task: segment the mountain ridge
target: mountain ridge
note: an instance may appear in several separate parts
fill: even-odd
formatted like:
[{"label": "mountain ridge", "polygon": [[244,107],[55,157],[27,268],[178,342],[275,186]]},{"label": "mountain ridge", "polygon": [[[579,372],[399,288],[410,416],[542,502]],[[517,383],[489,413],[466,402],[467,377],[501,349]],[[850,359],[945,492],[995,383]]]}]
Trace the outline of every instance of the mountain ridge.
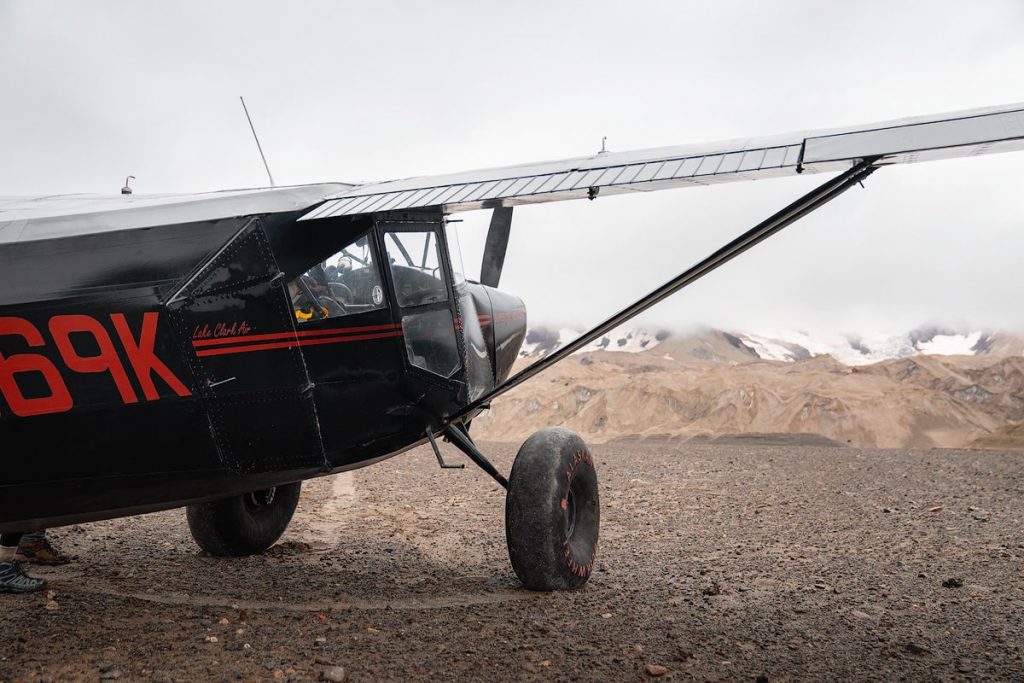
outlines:
[{"label": "mountain ridge", "polygon": [[[859,447],[1024,448],[1024,357],[1018,337],[1000,333],[955,333],[940,329],[907,334],[907,346],[889,345],[903,354],[871,363],[849,364],[829,353],[814,354],[803,345],[768,337],[782,352],[765,352],[773,346],[749,344],[750,335],[711,330],[684,335],[633,332],[631,337],[613,337],[599,348],[580,352],[505,395],[474,421],[474,430],[486,439],[519,440],[548,425],[564,425],[596,443],[624,437],[706,439],[748,434],[789,434],[814,435]],[[532,352],[518,361],[521,368],[550,352],[535,341]],[[920,349],[936,348],[958,350],[966,347],[972,355],[922,353]]]}]

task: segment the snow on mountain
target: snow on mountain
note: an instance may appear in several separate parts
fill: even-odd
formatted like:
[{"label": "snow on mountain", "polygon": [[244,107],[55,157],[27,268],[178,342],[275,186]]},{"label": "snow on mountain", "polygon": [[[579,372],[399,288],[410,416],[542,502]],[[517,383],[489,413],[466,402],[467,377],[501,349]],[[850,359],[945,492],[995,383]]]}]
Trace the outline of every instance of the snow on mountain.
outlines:
[{"label": "snow on mountain", "polygon": [[[931,326],[918,328],[902,334],[845,335],[833,334],[813,334],[803,331],[724,332],[709,330],[686,334],[671,333],[665,330],[619,329],[594,341],[582,349],[579,353],[602,351],[638,353],[654,349],[667,340],[673,340],[672,351],[686,346],[694,357],[703,360],[724,360],[713,353],[698,353],[699,347],[711,348],[708,341],[716,337],[747,354],[750,359],[791,362],[827,355],[848,366],[858,366],[922,354],[933,355],[1021,355],[1019,336],[979,331],[964,331]],[[550,329],[541,327],[530,330],[520,355],[524,357],[541,357],[577,338],[581,332],[571,328]]]},{"label": "snow on mountain", "polygon": [[[637,330],[617,330],[590,343],[578,352],[609,351],[636,353],[653,349],[671,335],[668,331],[652,331],[639,329]],[[520,357],[536,357],[543,356],[578,338],[582,332],[569,328],[561,328],[556,331],[545,328],[533,328],[528,331],[527,337],[520,352]]]}]

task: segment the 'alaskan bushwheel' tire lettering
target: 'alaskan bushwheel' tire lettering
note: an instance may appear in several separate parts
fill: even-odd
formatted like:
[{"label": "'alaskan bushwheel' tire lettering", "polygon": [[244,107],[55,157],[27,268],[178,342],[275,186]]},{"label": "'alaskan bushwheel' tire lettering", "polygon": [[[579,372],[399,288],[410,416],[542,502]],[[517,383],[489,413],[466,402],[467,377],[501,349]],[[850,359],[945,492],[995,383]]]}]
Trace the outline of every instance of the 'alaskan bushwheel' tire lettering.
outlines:
[{"label": "'alaskan bushwheel' tire lettering", "polygon": [[[15,354],[5,358],[0,354],[0,390],[14,414],[23,417],[69,411],[73,406],[73,400],[59,371],[50,360],[40,354]],[[30,347],[44,346],[43,337],[34,325],[23,319],[12,317],[0,317],[0,336],[12,335],[22,337]],[[25,398],[15,378],[18,373],[39,373],[44,379],[50,392],[49,396],[33,398]]]}]

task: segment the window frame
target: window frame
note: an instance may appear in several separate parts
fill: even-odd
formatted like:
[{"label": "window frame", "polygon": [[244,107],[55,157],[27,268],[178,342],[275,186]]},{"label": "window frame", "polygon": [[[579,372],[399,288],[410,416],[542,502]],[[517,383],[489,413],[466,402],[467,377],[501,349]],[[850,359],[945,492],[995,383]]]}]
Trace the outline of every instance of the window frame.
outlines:
[{"label": "window frame", "polygon": [[[382,216],[375,220],[382,257],[386,261],[384,270],[392,306],[393,321],[404,329],[403,320],[405,316],[445,309],[450,313],[458,365],[448,377],[441,374],[413,364],[408,354],[407,347],[403,344],[402,353],[406,369],[435,383],[439,382],[450,388],[464,384],[463,378],[465,373],[464,342],[461,327],[458,323],[460,316],[453,279],[443,216],[406,217],[395,219]],[[387,232],[398,233],[431,232],[438,255],[439,266],[443,281],[446,298],[435,302],[404,306],[399,303],[397,288],[394,281],[386,239]]]}]

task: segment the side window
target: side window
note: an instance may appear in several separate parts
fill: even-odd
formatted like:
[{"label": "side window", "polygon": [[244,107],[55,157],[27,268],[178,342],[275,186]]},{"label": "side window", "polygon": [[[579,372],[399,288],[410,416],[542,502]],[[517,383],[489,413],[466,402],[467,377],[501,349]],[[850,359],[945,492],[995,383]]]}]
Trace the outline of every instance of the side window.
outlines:
[{"label": "side window", "polygon": [[415,306],[444,301],[448,298],[443,271],[440,264],[437,241],[432,231],[390,232],[385,234],[385,242],[398,304],[403,307]]},{"label": "side window", "polygon": [[373,255],[373,249],[368,236],[364,235],[324,261],[315,265],[302,275],[289,282],[288,287],[297,322],[301,324],[316,320],[345,316],[383,308],[386,304],[379,271]]},{"label": "side window", "polygon": [[452,313],[448,306],[448,293],[436,235],[433,231],[385,232],[385,244],[398,304],[403,310],[402,324],[408,360],[411,365],[447,378],[455,374],[462,366]]}]

